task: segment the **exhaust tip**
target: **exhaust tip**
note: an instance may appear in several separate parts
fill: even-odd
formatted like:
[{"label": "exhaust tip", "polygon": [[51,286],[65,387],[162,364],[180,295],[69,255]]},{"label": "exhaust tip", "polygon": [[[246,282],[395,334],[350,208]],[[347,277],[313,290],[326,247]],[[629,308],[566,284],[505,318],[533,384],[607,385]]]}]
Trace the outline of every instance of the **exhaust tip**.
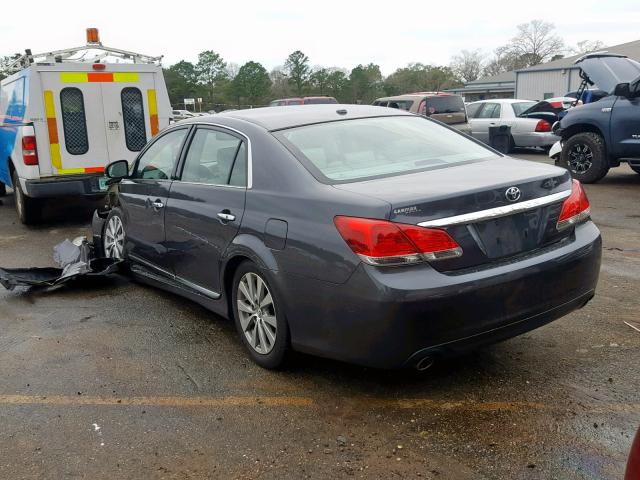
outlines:
[{"label": "exhaust tip", "polygon": [[424,371],[428,369],[433,366],[435,362],[435,358],[431,356],[426,356],[422,358],[415,364],[415,369],[419,371]]}]

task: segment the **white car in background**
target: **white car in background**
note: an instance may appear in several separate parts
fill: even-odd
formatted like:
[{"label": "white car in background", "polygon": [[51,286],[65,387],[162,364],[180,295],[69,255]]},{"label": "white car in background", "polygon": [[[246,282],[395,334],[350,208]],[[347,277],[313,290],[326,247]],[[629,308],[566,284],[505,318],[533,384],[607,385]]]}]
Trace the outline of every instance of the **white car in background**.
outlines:
[{"label": "white car in background", "polygon": [[492,99],[473,102],[467,105],[467,113],[471,127],[471,135],[479,140],[488,144],[490,143],[489,132],[490,127],[505,125],[511,127],[511,135],[509,151],[515,147],[539,147],[547,149],[560,139],[552,133],[551,128],[557,117],[557,113],[563,109],[558,109],[545,101],[539,102],[515,99]]}]

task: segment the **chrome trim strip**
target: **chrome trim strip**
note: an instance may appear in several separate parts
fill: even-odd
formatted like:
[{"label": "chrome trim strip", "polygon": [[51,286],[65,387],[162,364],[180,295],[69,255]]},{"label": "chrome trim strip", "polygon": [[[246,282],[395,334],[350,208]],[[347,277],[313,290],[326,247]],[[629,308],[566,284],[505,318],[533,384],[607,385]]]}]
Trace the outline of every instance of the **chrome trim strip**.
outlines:
[{"label": "chrome trim strip", "polygon": [[419,226],[426,227],[441,227],[474,223],[502,217],[518,213],[548,205],[565,199],[570,196],[572,190],[567,190],[561,192],[510,205],[449,217],[426,221],[418,223]]},{"label": "chrome trim strip", "polygon": [[218,299],[221,295],[218,293],[207,289],[189,281],[182,278],[178,276],[175,276],[175,280],[183,284],[189,288],[210,298],[214,299]]},{"label": "chrome trim strip", "polygon": [[130,259],[135,261],[155,270],[172,279],[174,279],[175,276],[171,273],[163,269],[144,259],[134,254],[127,253],[127,255]]},{"label": "chrome trim strip", "polygon": [[185,286],[212,299],[216,299],[220,298],[220,294],[211,290],[209,290],[182,278],[171,273],[157,266],[146,260],[145,260],[134,254],[128,254],[128,257],[136,262],[140,263],[166,276],[170,279],[177,282],[181,283]]}]

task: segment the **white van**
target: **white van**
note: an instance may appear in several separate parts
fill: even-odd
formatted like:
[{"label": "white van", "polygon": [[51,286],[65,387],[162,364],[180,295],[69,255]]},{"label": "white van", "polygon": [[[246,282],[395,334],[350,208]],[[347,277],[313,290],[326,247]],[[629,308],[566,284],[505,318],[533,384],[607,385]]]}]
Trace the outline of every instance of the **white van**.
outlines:
[{"label": "white van", "polygon": [[[0,81],[0,195],[6,191],[5,184],[14,187],[17,213],[24,224],[39,221],[43,200],[65,196],[102,196],[107,188],[103,174],[104,167],[112,161],[124,159],[132,162],[148,140],[169,124],[171,108],[159,59],[105,47],[98,42],[82,48],[107,52],[88,62],[68,59],[80,49],[63,50],[42,55],[45,61],[38,62],[31,55],[21,60],[26,68]],[[103,63],[103,57],[114,54],[135,63]]]}]

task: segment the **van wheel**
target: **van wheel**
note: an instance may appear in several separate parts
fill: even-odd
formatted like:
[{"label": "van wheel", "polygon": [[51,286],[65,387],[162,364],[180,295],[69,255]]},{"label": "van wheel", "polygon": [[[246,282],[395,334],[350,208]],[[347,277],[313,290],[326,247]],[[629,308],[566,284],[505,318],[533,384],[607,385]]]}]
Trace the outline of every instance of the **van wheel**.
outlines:
[{"label": "van wheel", "polygon": [[21,222],[26,225],[29,225],[37,223],[41,220],[42,206],[39,200],[26,195],[23,191],[16,172],[14,172],[12,177],[14,192],[16,212]]},{"label": "van wheel", "polygon": [[604,140],[600,135],[592,132],[582,132],[574,135],[564,142],[560,158],[559,165],[567,169],[571,172],[573,177],[583,183],[595,183],[604,177],[607,173],[609,169],[609,165]]}]

